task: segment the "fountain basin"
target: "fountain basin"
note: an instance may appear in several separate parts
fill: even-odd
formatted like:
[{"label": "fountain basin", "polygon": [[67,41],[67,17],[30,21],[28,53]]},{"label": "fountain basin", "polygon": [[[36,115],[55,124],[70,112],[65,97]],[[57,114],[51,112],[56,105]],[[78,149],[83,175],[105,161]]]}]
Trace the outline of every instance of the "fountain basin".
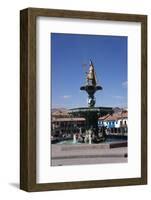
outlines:
[{"label": "fountain basin", "polygon": [[69,114],[73,114],[75,116],[83,117],[87,115],[87,114],[91,114],[90,115],[94,113],[98,115],[98,117],[104,116],[104,115],[108,114],[112,114],[113,112],[113,111],[112,107],[81,107],[79,108],[74,108],[69,110]]},{"label": "fountain basin", "polygon": [[84,117],[86,121],[86,127],[87,131],[88,129],[92,129],[92,128],[96,130],[97,132],[98,130],[98,118],[108,114],[112,114],[113,112],[113,111],[112,107],[82,107],[78,108],[74,108],[69,110],[69,114],[71,114],[75,117]]}]

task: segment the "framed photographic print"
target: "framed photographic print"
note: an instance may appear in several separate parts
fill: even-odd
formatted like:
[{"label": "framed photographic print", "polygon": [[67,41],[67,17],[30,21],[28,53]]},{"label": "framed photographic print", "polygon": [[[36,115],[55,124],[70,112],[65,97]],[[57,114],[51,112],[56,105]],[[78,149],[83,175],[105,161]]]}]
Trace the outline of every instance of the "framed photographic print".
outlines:
[{"label": "framed photographic print", "polygon": [[35,8],[28,8],[20,11],[20,188],[26,191],[38,191],[72,189],[133,185],[147,184],[147,16],[145,15],[110,13],[64,10],[45,9]]}]

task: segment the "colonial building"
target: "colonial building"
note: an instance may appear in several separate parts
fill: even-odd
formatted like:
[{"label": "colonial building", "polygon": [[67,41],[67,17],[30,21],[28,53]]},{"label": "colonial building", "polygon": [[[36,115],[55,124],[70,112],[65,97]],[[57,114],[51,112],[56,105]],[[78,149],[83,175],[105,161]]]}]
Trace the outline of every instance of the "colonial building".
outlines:
[{"label": "colonial building", "polygon": [[85,127],[85,119],[83,118],[77,117],[73,117],[70,113],[69,115],[68,111],[62,110],[57,110],[57,111],[52,113],[51,120],[51,124],[52,136],[68,137],[72,137],[73,133],[79,132],[80,127],[81,129]]},{"label": "colonial building", "polygon": [[114,113],[111,115],[109,114],[105,116],[99,118],[98,123],[99,127],[105,126],[107,128],[107,132],[108,134],[112,134],[127,135],[128,129],[128,112],[126,110],[122,110],[122,111],[115,113]]}]

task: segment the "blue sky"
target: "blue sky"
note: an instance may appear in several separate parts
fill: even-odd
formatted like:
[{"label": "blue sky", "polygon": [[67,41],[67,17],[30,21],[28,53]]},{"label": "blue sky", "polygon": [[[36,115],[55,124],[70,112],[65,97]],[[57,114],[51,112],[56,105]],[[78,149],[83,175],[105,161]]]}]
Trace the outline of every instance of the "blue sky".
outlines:
[{"label": "blue sky", "polygon": [[[51,66],[52,80],[51,85],[52,91],[52,107],[55,108],[61,107],[70,108],[83,106],[87,106],[87,95],[85,91],[80,91],[80,86],[84,85],[85,79],[85,70],[88,71],[89,61],[91,59],[94,65],[98,82],[98,84],[102,86],[103,90],[95,93],[96,101],[96,106],[127,107],[127,37],[123,36],[113,36],[72,34],[52,33],[50,37],[51,41]],[[84,69],[83,64],[87,64]]]}]

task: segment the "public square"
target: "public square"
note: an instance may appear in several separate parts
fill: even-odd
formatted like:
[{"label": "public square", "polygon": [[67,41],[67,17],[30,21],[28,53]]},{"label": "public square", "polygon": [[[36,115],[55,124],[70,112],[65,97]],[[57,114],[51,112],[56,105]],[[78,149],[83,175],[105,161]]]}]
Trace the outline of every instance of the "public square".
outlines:
[{"label": "public square", "polygon": [[52,144],[51,151],[52,152],[51,156],[51,165],[55,166],[72,165],[91,164],[113,163],[124,163],[128,161],[127,152],[127,143],[120,142],[122,143],[98,144],[76,144],[72,145],[62,144]]}]

